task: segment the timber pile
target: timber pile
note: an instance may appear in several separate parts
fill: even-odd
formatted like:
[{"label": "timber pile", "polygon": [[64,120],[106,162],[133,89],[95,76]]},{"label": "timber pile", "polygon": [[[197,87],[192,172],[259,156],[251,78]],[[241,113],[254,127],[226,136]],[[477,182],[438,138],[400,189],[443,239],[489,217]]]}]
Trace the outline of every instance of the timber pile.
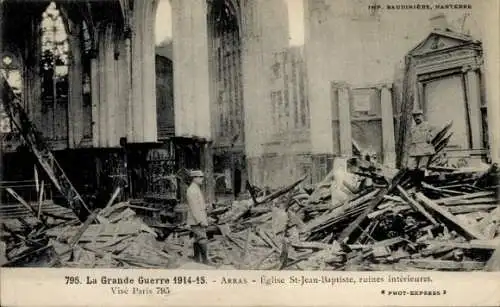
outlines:
[{"label": "timber pile", "polygon": [[[266,195],[215,207],[210,216],[217,227],[211,226],[210,257],[217,266],[242,269],[400,270],[405,269],[454,270],[462,271],[490,269],[485,267],[492,254],[500,245],[500,209],[498,201],[498,169],[495,165],[485,169],[468,169],[430,168],[422,184],[415,184],[415,177],[411,171],[401,171],[389,178],[380,174],[380,170],[365,172],[366,177],[374,178],[376,184],[365,186],[346,200],[333,199],[341,194],[329,189],[336,182],[331,174],[311,191],[298,187],[302,179],[287,187]],[[179,257],[187,257],[191,252],[191,243],[187,233],[172,232],[166,239],[167,245],[176,250]],[[386,184],[381,184],[380,178],[386,178]]]},{"label": "timber pile", "polygon": [[114,204],[110,203],[105,209],[94,211],[83,224],[78,219],[71,211],[59,216],[42,214],[26,218],[22,217],[4,220],[2,224],[2,240],[0,262],[1,266],[64,267],[93,268],[99,267],[106,268],[112,267],[135,268],[164,268],[171,265],[172,257],[163,251],[162,243],[157,241],[157,233],[143,222],[129,206],[128,202]]},{"label": "timber pile", "polygon": [[[284,188],[268,193],[258,193],[253,186],[248,199],[215,206],[210,213],[209,240],[209,257],[216,267],[229,269],[370,270],[413,270],[418,269],[468,271],[475,270],[499,270],[500,222],[500,207],[498,201],[499,171],[496,165],[480,169],[429,167],[425,176],[416,176],[409,170],[389,171],[361,163],[344,178],[334,171],[312,189],[301,186],[305,177]],[[4,266],[49,266],[147,268],[187,268],[192,254],[192,239],[188,228],[183,225],[147,222],[136,214],[137,206],[126,202],[114,204],[117,192],[103,209],[94,211],[83,224],[71,212],[56,216],[36,209],[29,204],[23,204],[33,215],[29,218],[23,217],[3,222],[0,260]],[[354,182],[354,187],[347,192],[342,186],[343,180]],[[415,178],[423,178],[423,182],[415,182]]]}]

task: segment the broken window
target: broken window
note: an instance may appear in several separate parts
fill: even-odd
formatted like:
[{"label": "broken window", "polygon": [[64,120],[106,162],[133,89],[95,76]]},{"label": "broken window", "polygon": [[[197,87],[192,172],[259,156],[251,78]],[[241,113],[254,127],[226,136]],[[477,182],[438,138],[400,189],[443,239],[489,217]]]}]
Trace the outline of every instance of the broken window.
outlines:
[{"label": "broken window", "polygon": [[51,2],[42,16],[41,31],[41,38],[42,42],[41,47],[42,95],[44,101],[53,103],[67,101],[68,87],[68,61],[69,45],[66,32],[61,15],[54,2]]},{"label": "broken window", "polygon": [[41,49],[40,70],[42,82],[41,92],[42,104],[42,119],[41,127],[45,137],[54,141],[62,141],[67,140],[69,123],[68,118],[69,69],[69,47],[68,36],[62,16],[54,2],[51,2],[42,14],[41,29]]},{"label": "broken window", "polygon": [[[22,94],[23,86],[23,82],[21,70],[21,66],[18,61],[19,59],[13,55],[9,54],[3,54],[0,65],[0,69],[1,73],[15,94],[20,95]],[[11,121],[2,103],[0,103],[0,133],[7,133],[16,132],[17,130],[16,126]]]},{"label": "broken window", "polygon": [[22,77],[20,67],[16,62],[14,57],[10,55],[5,55],[2,57],[1,68],[1,72],[3,76],[7,81],[13,90],[15,94],[20,94],[22,91],[22,82],[23,84]]}]

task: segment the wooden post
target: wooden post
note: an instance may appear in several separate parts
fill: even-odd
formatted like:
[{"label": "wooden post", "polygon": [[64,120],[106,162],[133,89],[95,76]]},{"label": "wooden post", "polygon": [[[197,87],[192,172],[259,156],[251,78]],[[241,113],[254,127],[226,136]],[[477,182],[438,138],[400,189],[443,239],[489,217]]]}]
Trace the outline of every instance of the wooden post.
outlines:
[{"label": "wooden post", "polygon": [[384,164],[390,167],[395,167],[396,161],[396,151],[394,129],[394,119],[392,103],[392,97],[389,85],[385,85],[380,88],[381,94],[381,102],[382,124],[383,155]]}]

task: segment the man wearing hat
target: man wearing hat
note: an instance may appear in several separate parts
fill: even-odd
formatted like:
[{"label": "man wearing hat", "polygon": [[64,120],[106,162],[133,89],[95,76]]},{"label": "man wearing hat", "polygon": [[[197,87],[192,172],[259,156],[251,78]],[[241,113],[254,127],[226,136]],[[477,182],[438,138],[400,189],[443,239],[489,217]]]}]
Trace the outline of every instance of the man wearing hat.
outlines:
[{"label": "man wearing hat", "polygon": [[194,170],[190,172],[191,183],[187,190],[187,200],[188,206],[187,223],[190,227],[194,237],[194,242],[193,246],[194,252],[194,259],[209,265],[207,245],[208,243],[206,230],[208,225],[207,208],[200,186],[202,185],[205,176],[201,170]]},{"label": "man wearing hat", "polygon": [[428,163],[430,158],[435,152],[434,146],[431,143],[432,139],[434,136],[433,128],[424,119],[422,110],[416,109],[413,113],[413,117],[415,124],[411,130],[411,143],[409,149],[409,158],[408,168],[416,170],[421,170],[425,169]]}]

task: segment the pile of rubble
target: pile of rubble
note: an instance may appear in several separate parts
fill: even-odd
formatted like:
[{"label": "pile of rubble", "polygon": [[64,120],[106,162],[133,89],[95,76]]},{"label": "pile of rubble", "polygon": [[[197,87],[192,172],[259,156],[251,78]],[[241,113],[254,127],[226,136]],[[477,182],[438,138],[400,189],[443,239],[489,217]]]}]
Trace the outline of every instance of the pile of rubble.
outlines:
[{"label": "pile of rubble", "polygon": [[[472,169],[453,169],[442,167],[428,167],[424,176],[416,175],[415,171],[372,168],[366,169],[354,160],[341,167],[336,167],[322,182],[311,188],[302,186],[305,177],[288,186],[270,193],[260,192],[251,186],[248,199],[213,206],[210,211],[209,242],[209,256],[215,267],[228,269],[355,270],[413,270],[417,269],[470,271],[500,269],[500,208],[498,200],[499,171],[496,165]],[[139,216],[137,206],[126,202],[114,203],[113,197],[104,209],[94,211],[82,224],[70,210],[49,213],[24,203],[32,212],[31,217],[3,221],[1,261],[3,266],[179,268],[188,268],[192,254],[192,239],[188,228],[181,224],[160,222]],[[205,268],[202,264],[192,268]]]},{"label": "pile of rubble", "polygon": [[500,219],[500,208],[498,204],[498,170],[496,166],[481,170],[434,170],[424,177],[424,182],[416,184],[411,171],[400,171],[384,185],[375,183],[364,186],[355,193],[340,195],[335,176],[330,175],[312,191],[295,187],[300,181],[271,195],[233,203],[229,206],[219,206],[210,214],[217,225],[211,244],[211,254],[213,261],[220,265],[230,265],[239,269],[278,269],[369,270],[426,269],[439,270],[483,270],[494,252],[500,245],[500,229],[498,223]]},{"label": "pile of rubble", "polygon": [[93,268],[98,267],[107,268],[111,267],[136,268],[164,268],[172,264],[171,257],[164,252],[162,243],[157,240],[157,233],[151,228],[130,207],[128,202],[112,203],[117,194],[115,193],[106,208],[93,211],[83,224],[71,210],[58,210],[56,214],[42,208],[38,211],[30,204],[21,200],[25,208],[31,208],[32,215],[28,217],[16,216],[2,221],[2,244],[0,262],[1,266],[56,267],[64,267]]}]

